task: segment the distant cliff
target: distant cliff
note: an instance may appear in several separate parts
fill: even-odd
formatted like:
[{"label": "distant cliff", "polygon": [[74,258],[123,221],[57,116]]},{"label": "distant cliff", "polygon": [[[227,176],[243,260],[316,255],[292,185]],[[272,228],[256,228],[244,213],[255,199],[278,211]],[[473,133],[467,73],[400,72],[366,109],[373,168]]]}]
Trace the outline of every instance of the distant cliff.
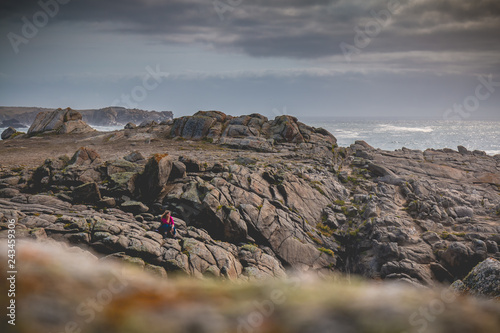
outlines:
[{"label": "distant cliff", "polygon": [[[172,119],[173,115],[172,111],[149,111],[137,109],[128,109],[121,107],[108,107],[106,108],[98,109],[76,110],[81,113],[85,122],[91,125],[105,126],[122,125],[131,122],[138,124],[144,121],[149,121],[153,120],[159,123],[164,120]],[[53,111],[53,109],[45,108],[23,107],[0,107],[0,121],[5,121],[15,118],[21,123],[30,126],[33,122],[39,112],[46,111]]]}]

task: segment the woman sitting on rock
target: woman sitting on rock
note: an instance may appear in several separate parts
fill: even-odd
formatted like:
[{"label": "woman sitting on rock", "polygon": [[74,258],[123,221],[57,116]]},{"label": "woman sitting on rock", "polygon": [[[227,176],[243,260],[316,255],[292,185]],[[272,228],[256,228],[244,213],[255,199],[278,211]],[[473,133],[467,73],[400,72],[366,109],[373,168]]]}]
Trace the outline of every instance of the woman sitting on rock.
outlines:
[{"label": "woman sitting on rock", "polygon": [[161,217],[161,225],[158,229],[157,231],[165,237],[163,238],[170,237],[175,237],[176,232],[174,220],[173,219],[170,211],[166,210]]}]

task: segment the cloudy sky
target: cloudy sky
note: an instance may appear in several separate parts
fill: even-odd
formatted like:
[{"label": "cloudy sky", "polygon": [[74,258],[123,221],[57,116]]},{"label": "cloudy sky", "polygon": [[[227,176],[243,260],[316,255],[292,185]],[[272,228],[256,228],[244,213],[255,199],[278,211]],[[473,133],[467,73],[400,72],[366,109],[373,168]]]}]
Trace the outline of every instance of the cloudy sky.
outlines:
[{"label": "cloudy sky", "polygon": [[113,105],[153,110],[173,110],[176,116],[192,114],[198,110],[216,109],[234,115],[258,112],[270,117],[284,113],[300,116],[401,117],[427,117],[457,119],[485,118],[500,119],[500,0],[266,0],[34,0],[30,1],[12,0],[0,3],[0,105],[87,108],[97,108]]}]

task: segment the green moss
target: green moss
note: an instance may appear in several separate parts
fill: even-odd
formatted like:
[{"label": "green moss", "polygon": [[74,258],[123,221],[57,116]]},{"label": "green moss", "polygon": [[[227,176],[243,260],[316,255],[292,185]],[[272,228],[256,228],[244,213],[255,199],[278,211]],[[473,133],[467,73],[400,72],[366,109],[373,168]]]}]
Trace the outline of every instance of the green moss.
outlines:
[{"label": "green moss", "polygon": [[318,186],[314,186],[315,191],[316,190],[321,194],[325,196],[326,196],[326,195],[322,188]]},{"label": "green moss", "polygon": [[345,206],[345,201],[341,200],[335,200],[333,203],[336,205],[341,206]]},{"label": "green moss", "polygon": [[243,249],[253,253],[258,250],[258,246],[257,245],[252,243],[249,243],[244,245],[243,244],[242,249]]},{"label": "green moss", "polygon": [[451,234],[446,231],[443,231],[440,235],[440,236],[443,240],[447,239],[450,235]]}]

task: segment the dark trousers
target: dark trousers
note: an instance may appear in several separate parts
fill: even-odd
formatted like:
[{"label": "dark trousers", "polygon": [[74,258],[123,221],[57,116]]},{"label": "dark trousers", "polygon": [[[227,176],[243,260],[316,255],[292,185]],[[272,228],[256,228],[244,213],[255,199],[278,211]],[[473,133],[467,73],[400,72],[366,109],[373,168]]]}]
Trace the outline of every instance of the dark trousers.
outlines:
[{"label": "dark trousers", "polygon": [[158,232],[161,234],[168,233],[172,233],[170,234],[175,235],[175,227],[169,224],[163,224],[158,228]]}]

